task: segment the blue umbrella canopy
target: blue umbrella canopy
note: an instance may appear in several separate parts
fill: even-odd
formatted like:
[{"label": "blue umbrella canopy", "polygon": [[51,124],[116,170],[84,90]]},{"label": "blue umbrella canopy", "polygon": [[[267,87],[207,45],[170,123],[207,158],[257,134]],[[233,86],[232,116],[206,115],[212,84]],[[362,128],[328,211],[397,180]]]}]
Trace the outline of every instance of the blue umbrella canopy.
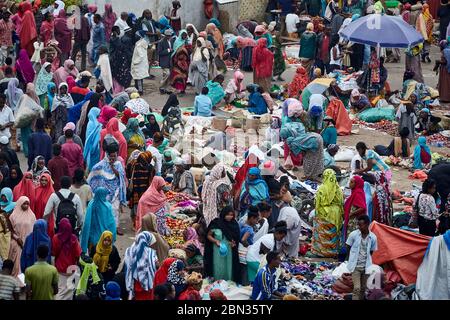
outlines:
[{"label": "blue umbrella canopy", "polygon": [[396,16],[390,16],[383,14],[372,14],[360,18],[352,22],[339,33],[342,38],[357,43],[370,45],[375,47],[394,48],[408,48],[424,42],[422,35],[400,17]]}]

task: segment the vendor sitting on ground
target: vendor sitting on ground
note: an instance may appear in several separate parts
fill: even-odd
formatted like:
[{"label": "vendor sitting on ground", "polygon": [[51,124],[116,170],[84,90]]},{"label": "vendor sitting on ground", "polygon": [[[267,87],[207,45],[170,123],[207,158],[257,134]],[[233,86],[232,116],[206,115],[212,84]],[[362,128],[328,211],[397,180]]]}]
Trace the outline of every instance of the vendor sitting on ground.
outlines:
[{"label": "vendor sitting on ground", "polygon": [[358,89],[353,89],[351,93],[350,102],[350,108],[356,113],[362,112],[364,110],[368,108],[372,108],[369,100],[366,95],[360,93]]},{"label": "vendor sitting on ground", "polygon": [[237,70],[234,74],[234,78],[229,80],[225,90],[225,95],[224,99],[227,104],[230,104],[237,100],[245,98],[245,86],[243,85],[244,75],[242,72],[238,71]]},{"label": "vendor sitting on ground", "polygon": [[373,182],[373,177],[367,174],[373,171],[380,171],[384,172],[387,180],[390,181],[392,176],[392,173],[390,168],[381,158],[374,150],[370,150],[364,142],[357,142],[356,149],[360,156],[363,160],[367,161],[367,166],[364,168],[355,170],[355,174],[361,175],[365,181],[369,182]]},{"label": "vendor sitting on ground", "polygon": [[[330,144],[324,151],[324,169],[330,168],[336,171],[339,171],[340,173],[340,169],[337,166],[336,168],[336,162],[334,158],[334,156],[338,153],[339,149],[339,146],[335,144]],[[339,170],[337,170],[335,169],[339,169]]]},{"label": "vendor sitting on ground", "polygon": [[426,169],[430,169],[432,161],[432,156],[431,151],[428,145],[427,146],[427,141],[426,137],[422,136],[421,135],[418,139],[418,143],[415,148],[414,150],[413,159],[413,169],[418,170]]},{"label": "vendor sitting on ground", "polygon": [[376,145],[374,148],[375,152],[382,156],[391,156],[407,158],[411,156],[411,149],[410,151],[411,142],[408,138],[410,132],[407,127],[403,127],[400,133],[400,137],[396,137],[393,139],[388,147],[381,145]]},{"label": "vendor sitting on ground", "polygon": [[325,128],[322,130],[321,134],[323,139],[324,147],[328,147],[328,145],[335,144],[337,143],[337,135],[338,137],[336,126],[335,128],[336,123],[335,122],[330,116],[326,116],[323,121],[324,123]]},{"label": "vendor sitting on ground", "polygon": [[249,98],[248,107],[248,111],[257,115],[261,115],[267,113],[268,109],[268,106],[262,94],[260,93],[259,86],[255,84],[250,84],[252,85],[247,86],[247,91],[250,93]]},{"label": "vendor sitting on ground", "polygon": [[324,107],[323,107],[326,100],[326,98],[321,94],[312,94],[310,97],[309,104],[309,108],[308,112],[309,120],[312,130],[318,132],[322,129],[323,120],[324,116]]},{"label": "vendor sitting on ground", "polygon": [[194,195],[195,191],[195,184],[193,176],[191,172],[189,171],[188,166],[184,160],[178,157],[174,162],[175,167],[175,171],[173,175],[172,189],[174,192],[185,193],[189,195]]},{"label": "vendor sitting on ground", "polygon": [[271,300],[272,296],[276,296],[282,299],[283,295],[275,290],[276,280],[276,273],[277,269],[280,265],[281,261],[279,253],[272,251],[267,254],[266,260],[268,261],[267,265],[260,269],[253,283],[253,288],[251,298],[253,300]]},{"label": "vendor sitting on ground", "polygon": [[186,269],[189,273],[190,272],[196,271],[201,273],[203,270],[203,257],[201,253],[199,248],[193,244],[190,244],[185,247],[186,257],[187,257],[186,262]]},{"label": "vendor sitting on ground", "polygon": [[195,97],[194,106],[194,116],[209,117],[213,116],[212,115],[212,109],[213,105],[211,100],[209,96],[208,97],[209,90],[207,87],[203,87],[201,93],[202,94]]},{"label": "vendor sitting on ground", "polygon": [[416,124],[416,131],[423,134],[424,135],[432,135],[442,131],[442,127],[439,124],[442,118],[433,116],[428,108],[424,108],[420,111],[419,115],[418,120]]}]

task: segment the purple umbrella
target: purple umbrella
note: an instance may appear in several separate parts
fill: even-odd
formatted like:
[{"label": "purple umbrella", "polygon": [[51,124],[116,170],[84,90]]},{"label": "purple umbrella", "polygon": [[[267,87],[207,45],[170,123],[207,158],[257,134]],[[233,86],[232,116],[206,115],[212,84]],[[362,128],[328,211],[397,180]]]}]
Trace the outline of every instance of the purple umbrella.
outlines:
[{"label": "purple umbrella", "polygon": [[370,45],[375,47],[394,48],[405,48],[412,47],[420,43],[424,42],[424,39],[418,31],[407,23],[400,17],[396,16],[390,16],[382,14],[372,14],[360,18],[352,22],[339,33],[341,37],[352,42],[357,43]]}]

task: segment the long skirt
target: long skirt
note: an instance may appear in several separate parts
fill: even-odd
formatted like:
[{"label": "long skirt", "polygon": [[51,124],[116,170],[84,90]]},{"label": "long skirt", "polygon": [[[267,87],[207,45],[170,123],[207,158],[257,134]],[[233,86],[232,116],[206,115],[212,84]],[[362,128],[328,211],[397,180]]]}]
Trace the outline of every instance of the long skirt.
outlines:
[{"label": "long skirt", "polygon": [[[55,296],[55,300],[73,300],[75,285],[70,283],[71,276],[61,273],[59,273],[58,284],[58,292]],[[71,285],[73,285],[72,289]]]},{"label": "long skirt", "polygon": [[337,256],[339,252],[339,238],[338,231],[336,226],[326,221],[316,217],[313,223],[313,231],[312,244],[311,251],[314,255],[327,258],[332,258]]},{"label": "long skirt", "polygon": [[441,65],[439,73],[439,80],[438,84],[439,96],[440,101],[445,102],[450,102],[450,74],[447,70],[447,65]]},{"label": "long skirt", "polygon": [[265,92],[269,92],[271,87],[271,77],[257,77],[255,71],[253,71],[253,77],[254,83],[260,86]]},{"label": "long skirt", "polygon": [[241,50],[241,62],[240,66],[243,71],[252,71],[252,47],[247,47]]},{"label": "long skirt", "polygon": [[303,160],[303,168],[304,174],[308,179],[317,181],[322,174],[324,170],[324,165],[323,140],[320,135],[315,133],[310,133],[317,136],[318,144],[318,148],[315,150],[308,150],[305,154]]},{"label": "long skirt", "polygon": [[[228,246],[228,254],[225,256],[220,255],[219,251],[219,247],[215,245],[213,247],[213,275],[214,279],[219,280],[232,280],[233,271],[232,260],[232,249],[228,241],[223,242]],[[219,229],[214,229],[213,234],[214,238],[220,241],[222,241],[224,238],[222,231]]]},{"label": "long skirt", "polygon": [[21,273],[21,268],[20,264],[22,249],[15,240],[11,240],[10,245],[10,247],[8,259],[12,260],[14,262],[14,266],[11,275],[15,277]]}]

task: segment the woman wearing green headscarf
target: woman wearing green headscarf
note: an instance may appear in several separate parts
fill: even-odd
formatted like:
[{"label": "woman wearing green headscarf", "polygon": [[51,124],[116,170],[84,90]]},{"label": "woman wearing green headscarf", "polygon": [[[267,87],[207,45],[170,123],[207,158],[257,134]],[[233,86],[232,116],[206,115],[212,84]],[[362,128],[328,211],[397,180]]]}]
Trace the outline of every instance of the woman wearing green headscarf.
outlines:
[{"label": "woman wearing green headscarf", "polygon": [[122,133],[127,142],[128,150],[128,157],[131,157],[130,156],[133,151],[138,150],[143,151],[145,147],[145,137],[142,131],[139,126],[139,122],[137,118],[129,118],[126,130]]},{"label": "woman wearing green headscarf", "polygon": [[334,170],[330,169],[326,169],[323,174],[323,183],[319,188],[315,197],[315,204],[316,214],[314,220],[313,234],[311,251],[315,256],[324,257],[335,257],[338,255],[339,245],[339,236],[343,221],[343,208],[344,200],[343,193],[337,181]]}]

